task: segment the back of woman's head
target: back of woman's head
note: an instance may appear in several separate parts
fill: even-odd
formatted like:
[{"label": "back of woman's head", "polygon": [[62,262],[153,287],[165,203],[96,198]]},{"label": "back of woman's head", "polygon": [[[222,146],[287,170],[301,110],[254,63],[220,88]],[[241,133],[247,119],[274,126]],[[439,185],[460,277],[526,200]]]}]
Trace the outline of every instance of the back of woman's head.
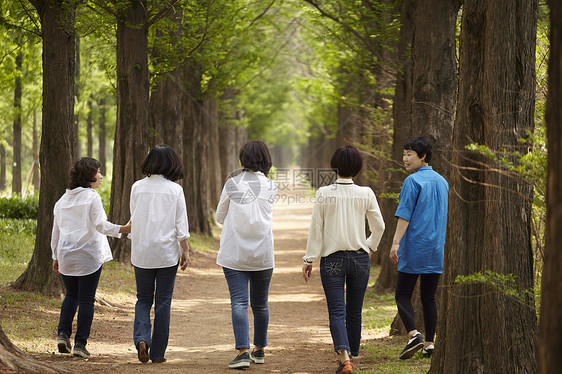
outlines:
[{"label": "back of woman's head", "polygon": [[272,165],[270,153],[266,144],[262,141],[250,141],[242,146],[239,155],[240,162],[243,168],[256,172],[259,171],[267,176]]},{"label": "back of woman's head", "polygon": [[159,174],[172,181],[178,180],[184,178],[183,169],[183,163],[173,148],[164,144],[155,147],[148,153],[141,165],[142,173],[147,176]]},{"label": "back of woman's head", "polygon": [[362,167],[363,162],[362,157],[358,149],[353,146],[349,145],[345,145],[338,148],[333,155],[330,163],[331,167],[334,171],[338,175],[342,177],[355,177],[360,171]]},{"label": "back of woman's head", "polygon": [[91,183],[96,181],[96,175],[102,164],[97,160],[93,158],[87,157],[82,157],[77,160],[74,164],[70,171],[70,176],[69,189],[73,189],[79,187],[89,188]]}]

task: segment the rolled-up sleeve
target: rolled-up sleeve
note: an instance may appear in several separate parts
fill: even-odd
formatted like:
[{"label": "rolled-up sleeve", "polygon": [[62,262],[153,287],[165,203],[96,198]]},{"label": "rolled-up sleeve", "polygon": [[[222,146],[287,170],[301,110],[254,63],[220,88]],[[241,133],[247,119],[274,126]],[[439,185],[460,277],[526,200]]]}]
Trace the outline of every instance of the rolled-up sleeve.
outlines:
[{"label": "rolled-up sleeve", "polygon": [[306,255],[302,258],[308,262],[314,262],[319,258],[322,251],[323,243],[324,219],[324,211],[322,201],[322,193],[319,189],[316,194],[315,205],[314,203],[307,244],[306,251]]},{"label": "rolled-up sleeve", "polygon": [[228,191],[228,187],[227,187],[230,180],[231,179],[229,179],[223,188],[216,211],[216,219],[217,223],[222,224],[223,224],[229,209],[230,201],[229,193],[226,191]]},{"label": "rolled-up sleeve", "polygon": [[177,196],[176,213],[176,236],[179,243],[190,237],[188,219],[185,198],[182,190]]},{"label": "rolled-up sleeve", "polygon": [[101,197],[97,194],[94,198],[90,207],[90,218],[95,227],[97,231],[104,235],[114,237],[121,237],[119,231],[122,226],[111,223],[108,220],[101,201]]},{"label": "rolled-up sleeve", "polygon": [[375,195],[371,189],[370,192],[369,207],[366,213],[366,215],[371,233],[371,234],[367,239],[367,243],[371,249],[371,250],[376,251],[381,239],[385,229],[385,225],[382,214]]},{"label": "rolled-up sleeve", "polygon": [[60,230],[57,221],[56,217],[54,217],[53,223],[53,227],[52,231],[51,240],[52,258],[54,260],[58,260],[58,255],[57,251],[58,247],[58,243],[60,236]]}]

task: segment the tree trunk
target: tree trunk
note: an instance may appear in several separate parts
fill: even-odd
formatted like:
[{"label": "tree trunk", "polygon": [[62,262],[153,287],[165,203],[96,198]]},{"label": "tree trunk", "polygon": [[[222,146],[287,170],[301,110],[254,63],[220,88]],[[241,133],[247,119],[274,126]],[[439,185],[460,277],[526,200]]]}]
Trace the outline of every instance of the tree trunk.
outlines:
[{"label": "tree trunk", "polygon": [[546,117],[548,144],[548,164],[546,250],[543,266],[540,329],[540,343],[538,359],[539,373],[547,374],[559,371],[562,366],[562,335],[558,332],[562,331],[562,321],[559,314],[562,309],[562,247],[562,233],[560,229],[562,221],[562,114],[560,106],[562,99],[562,38],[562,5],[560,1],[550,0],[550,55],[548,67],[548,91]]},{"label": "tree trunk", "polygon": [[[393,105],[393,119],[394,127],[391,159],[387,164],[388,180],[385,186],[385,193],[398,195],[406,174],[404,170],[402,161],[403,151],[403,145],[410,136],[412,124],[412,61],[410,51],[413,34],[413,20],[415,4],[412,0],[403,0],[401,4],[401,26],[397,48],[399,71],[397,75]],[[377,292],[384,293],[391,293],[395,291],[397,276],[396,266],[389,261],[389,254],[396,225],[396,219],[394,215],[397,207],[397,197],[382,198],[378,196],[386,227],[378,249],[381,269],[374,287]]]},{"label": "tree trunk", "polygon": [[32,164],[33,172],[32,170],[33,176],[32,183],[36,191],[39,191],[40,187],[40,181],[39,158],[38,142],[37,123],[37,111],[35,108],[33,111],[33,118],[32,141],[32,146],[33,166]]},{"label": "tree trunk", "polygon": [[99,160],[101,164],[100,170],[102,175],[106,175],[106,115],[106,102],[104,98],[101,98],[99,104],[100,111],[99,128],[98,138],[99,156]]},{"label": "tree trunk", "polygon": [[221,184],[224,184],[228,176],[235,170],[239,168],[238,154],[238,150],[236,142],[236,130],[235,119],[236,115],[235,102],[236,93],[232,88],[228,88],[221,98],[221,104],[219,112],[219,141],[221,172],[220,171]]},{"label": "tree trunk", "polygon": [[6,187],[6,155],[5,148],[3,144],[0,144],[0,191],[3,191]]},{"label": "tree trunk", "polygon": [[13,123],[13,152],[12,185],[12,193],[17,194],[21,194],[22,190],[21,171],[22,171],[21,158],[22,134],[22,74],[23,54],[20,49],[16,56],[15,63],[16,61],[16,73],[14,95],[14,103],[15,117]]},{"label": "tree trunk", "polygon": [[[146,0],[132,0],[126,9],[122,10],[117,16],[117,118],[113,156],[113,166],[110,211],[109,217],[111,222],[124,225],[130,218],[130,209],[129,202],[131,187],[134,182],[142,177],[141,164],[148,151],[148,120],[149,84],[147,26]],[[111,239],[114,257],[118,261],[130,264],[130,242],[126,239]]]},{"label": "tree trunk", "polygon": [[153,147],[159,144],[167,144],[176,150],[179,156],[182,157],[182,138],[183,128],[182,105],[182,90],[181,71],[177,69],[166,74],[161,80],[157,82],[152,91],[150,97],[150,141]]},{"label": "tree trunk", "polygon": [[[81,61],[80,50],[80,39],[79,35],[76,35],[75,51],[75,99],[79,106],[80,104],[80,96],[82,84],[80,78]],[[77,159],[81,156],[81,147],[79,134],[80,134],[79,128],[80,116],[79,112],[74,113],[75,128],[74,132],[75,136],[74,158]]]},{"label": "tree trunk", "polygon": [[184,105],[182,112],[184,117],[183,142],[184,177],[183,184],[188,210],[188,218],[191,232],[211,235],[209,200],[208,177],[209,169],[206,158],[201,155],[207,155],[209,146],[208,142],[207,129],[203,128],[205,106],[205,102],[201,100],[201,87],[202,71],[201,66],[197,63],[191,61],[185,64],[183,74],[184,89],[182,101]]},{"label": "tree trunk", "polygon": [[49,373],[68,373],[69,371],[60,369],[47,364],[43,362],[36,361],[15,346],[13,344],[8,338],[0,326],[0,372],[4,372],[5,369],[12,370],[16,372],[48,374]]},{"label": "tree trunk", "polygon": [[[511,0],[465,0],[463,8],[460,49],[459,97],[452,146],[449,211],[440,319],[438,323],[436,353],[431,366],[430,373],[536,373],[536,318],[533,294],[533,270],[530,221],[531,217],[532,186],[517,175],[509,174],[487,157],[464,150],[467,143],[476,142],[496,151],[504,150],[526,152],[526,147],[517,141],[534,128],[535,58],[535,44],[538,0],[515,1]],[[458,275],[471,275],[479,272],[514,276],[517,290],[522,291],[519,298],[507,295],[504,289],[491,289],[480,283],[460,285],[454,283]]]},{"label": "tree trunk", "polygon": [[92,120],[93,112],[93,105],[91,99],[89,99],[87,105],[88,109],[87,122],[87,156],[89,157],[93,157],[93,141],[92,128],[92,124],[93,118]]},{"label": "tree trunk", "polygon": [[219,149],[219,133],[218,112],[217,101],[214,99],[208,99],[207,121],[207,128],[209,148],[208,147],[207,163],[210,167],[209,174],[210,205],[211,215],[218,204],[222,188],[222,178],[220,173],[221,169],[220,158],[220,154],[223,150]]},{"label": "tree trunk", "polygon": [[73,161],[74,147],[74,115],[74,89],[75,33],[74,29],[75,5],[74,1],[45,1],[33,0],[32,3],[36,8],[41,19],[43,46],[43,93],[42,132],[39,158],[41,167],[41,180],[36,240],[33,255],[27,268],[12,286],[18,289],[38,292],[55,295],[62,293],[63,287],[60,277],[51,270],[52,261],[50,243],[53,220],[53,210],[55,202],[63,195]]}]

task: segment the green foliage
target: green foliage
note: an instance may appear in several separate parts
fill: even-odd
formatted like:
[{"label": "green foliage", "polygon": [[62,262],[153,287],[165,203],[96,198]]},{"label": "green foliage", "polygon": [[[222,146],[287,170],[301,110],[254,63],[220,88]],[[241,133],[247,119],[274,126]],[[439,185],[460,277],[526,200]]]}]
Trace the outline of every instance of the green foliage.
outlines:
[{"label": "green foliage", "polygon": [[470,275],[460,275],[456,277],[455,282],[457,284],[464,285],[479,284],[483,285],[489,289],[497,291],[517,300],[522,303],[527,304],[532,300],[534,300],[536,294],[534,289],[526,289],[517,284],[517,277],[512,274],[502,274],[494,272],[490,270],[486,270],[485,272],[480,271]]},{"label": "green foliage", "polygon": [[13,235],[22,233],[33,236],[35,235],[37,227],[37,219],[24,219],[4,218],[0,218],[0,234],[5,235]]},{"label": "green foliage", "polygon": [[30,219],[37,219],[38,213],[38,195],[33,195],[24,199],[16,195],[17,196],[4,197],[0,198],[0,218]]},{"label": "green foliage", "polygon": [[0,287],[6,286],[13,282],[25,270],[33,252],[35,240],[36,220],[0,219]]}]

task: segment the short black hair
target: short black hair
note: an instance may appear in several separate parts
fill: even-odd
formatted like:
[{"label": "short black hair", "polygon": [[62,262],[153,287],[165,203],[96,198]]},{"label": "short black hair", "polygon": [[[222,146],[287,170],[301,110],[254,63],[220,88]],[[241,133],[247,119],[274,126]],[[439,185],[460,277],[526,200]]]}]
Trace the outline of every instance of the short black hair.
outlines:
[{"label": "short black hair", "polygon": [[330,163],[331,167],[334,171],[338,175],[342,177],[355,177],[359,173],[361,169],[363,164],[363,160],[361,155],[359,151],[356,147],[349,145],[345,145],[338,148],[334,153],[331,159]]},{"label": "short black hair", "polygon": [[262,172],[265,176],[267,176],[272,166],[271,156],[267,145],[262,141],[250,141],[243,145],[239,153],[239,159],[242,166],[244,168],[255,172],[258,171]]},{"label": "short black hair", "polygon": [[74,164],[70,171],[69,189],[73,189],[79,187],[89,188],[91,187],[90,183],[96,182],[96,175],[102,164],[97,160],[93,158],[87,157],[82,157],[77,160]]},{"label": "short black hair", "polygon": [[183,169],[183,162],[173,148],[165,144],[158,145],[151,150],[145,158],[141,165],[142,173],[147,176],[159,174],[172,181],[178,180],[184,178]]},{"label": "short black hair", "polygon": [[433,149],[432,145],[428,138],[422,137],[418,137],[407,140],[404,146],[404,150],[411,150],[415,151],[420,159],[425,155],[425,162],[429,163],[431,159]]}]

